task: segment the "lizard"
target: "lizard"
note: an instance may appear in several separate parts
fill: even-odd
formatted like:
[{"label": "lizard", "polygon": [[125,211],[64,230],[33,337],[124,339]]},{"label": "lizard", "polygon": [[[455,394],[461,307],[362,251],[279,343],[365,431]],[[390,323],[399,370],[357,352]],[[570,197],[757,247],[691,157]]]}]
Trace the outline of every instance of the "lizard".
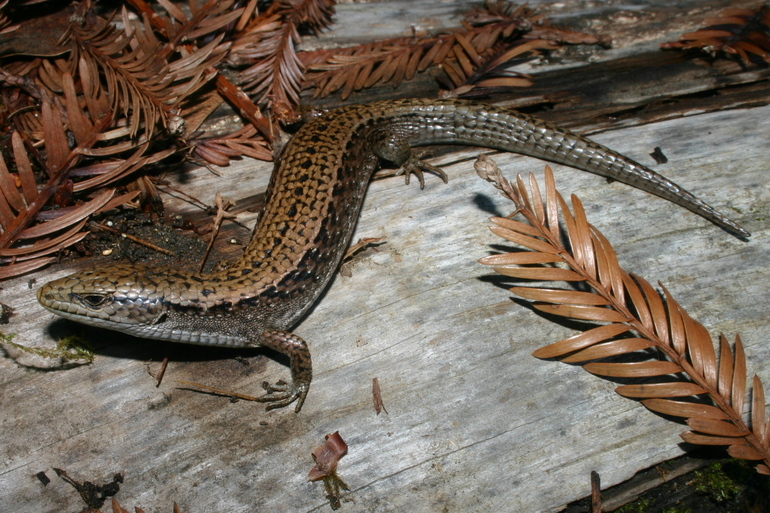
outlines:
[{"label": "lizard", "polygon": [[240,258],[224,270],[206,273],[141,265],[117,264],[84,270],[48,283],[39,289],[37,297],[42,306],[57,315],[89,325],[120,331],[134,336],[194,344],[236,347],[264,346],[289,356],[291,380],[263,385],[267,393],[259,399],[270,409],[296,404],[295,411],[300,412],[312,380],[312,363],[307,343],[291,331],[328,285],[350,242],[370,178],[384,160],[399,166],[408,184],[410,175],[415,174],[423,186],[423,171],[435,173],[446,181],[443,171],[422,161],[411,147],[434,144],[464,144],[524,154],[594,173],[632,186],[682,206],[740,237],[749,237],[747,231],[681,187],[656,172],[604,146],[552,124],[506,108],[456,99],[436,100],[404,99],[341,107],[309,120],[287,143],[276,162],[263,207],[251,239]]}]

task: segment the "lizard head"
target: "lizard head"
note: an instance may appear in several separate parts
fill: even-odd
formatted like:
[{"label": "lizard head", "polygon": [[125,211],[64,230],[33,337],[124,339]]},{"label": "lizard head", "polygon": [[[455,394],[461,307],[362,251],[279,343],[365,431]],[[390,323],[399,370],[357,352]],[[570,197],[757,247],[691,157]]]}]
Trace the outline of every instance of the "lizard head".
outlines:
[{"label": "lizard head", "polygon": [[44,308],[62,317],[86,324],[122,331],[131,332],[131,325],[153,325],[164,312],[164,295],[171,291],[164,290],[163,281],[153,280],[149,269],[141,266],[130,266],[120,265],[81,271],[48,283],[38,290],[37,299]]}]

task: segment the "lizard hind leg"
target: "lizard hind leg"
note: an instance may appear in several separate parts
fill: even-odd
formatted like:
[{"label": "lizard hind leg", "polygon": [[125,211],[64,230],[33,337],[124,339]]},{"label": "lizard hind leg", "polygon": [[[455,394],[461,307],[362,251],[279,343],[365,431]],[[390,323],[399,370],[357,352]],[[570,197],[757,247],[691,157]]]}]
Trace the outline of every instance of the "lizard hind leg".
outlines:
[{"label": "lizard hind leg", "polygon": [[390,132],[386,132],[380,134],[371,144],[372,151],[377,157],[400,166],[395,175],[404,175],[406,184],[409,184],[412,173],[417,177],[420,184],[420,188],[424,189],[425,182],[424,177],[424,171],[437,175],[447,184],[448,178],[444,171],[437,167],[427,163],[421,159],[429,155],[429,152],[423,152],[415,153],[409,144],[407,140],[397,134]]},{"label": "lizard hind leg", "polygon": [[258,341],[259,345],[275,350],[289,357],[292,379],[290,384],[280,379],[274,386],[264,381],[263,387],[268,393],[256,400],[260,402],[269,403],[265,410],[270,410],[287,406],[297,400],[295,410],[297,414],[301,409],[307,396],[312,378],[312,364],[310,352],[305,341],[301,338],[289,332],[274,330],[268,330],[261,334]]}]

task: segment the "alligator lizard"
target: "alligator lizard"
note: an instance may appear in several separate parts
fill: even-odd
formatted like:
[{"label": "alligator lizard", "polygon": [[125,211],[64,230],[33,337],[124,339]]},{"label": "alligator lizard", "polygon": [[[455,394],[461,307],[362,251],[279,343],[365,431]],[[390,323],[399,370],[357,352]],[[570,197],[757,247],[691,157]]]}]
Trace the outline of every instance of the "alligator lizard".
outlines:
[{"label": "alligator lizard", "polygon": [[342,107],[311,120],[297,132],[284,149],[272,175],[265,206],[245,253],[226,270],[205,274],[183,270],[121,264],[83,271],[47,284],[38,291],[38,300],[45,308],[65,318],[146,338],[231,347],[266,346],[290,357],[291,383],[263,384],[268,393],[260,399],[271,408],[284,407],[297,400],[296,411],[300,410],[309,389],[312,373],[310,353],[304,340],[289,331],[322,293],[339,264],[352,235],[369,180],[382,159],[403,166],[407,180],[412,171],[422,180],[422,170],[437,171],[413,155],[411,146],[452,143],[473,145],[520,153],[563,164],[620,181],[678,204],[745,238],[750,234],[690,193],[650,169],[588,139],[526,115],[499,107],[456,100],[397,100]]}]

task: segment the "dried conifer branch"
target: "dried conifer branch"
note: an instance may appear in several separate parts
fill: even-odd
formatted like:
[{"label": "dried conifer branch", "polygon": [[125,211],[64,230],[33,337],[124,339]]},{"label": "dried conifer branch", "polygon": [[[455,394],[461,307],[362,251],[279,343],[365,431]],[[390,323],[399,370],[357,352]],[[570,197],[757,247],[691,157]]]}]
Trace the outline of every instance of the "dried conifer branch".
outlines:
[{"label": "dried conifer branch", "polygon": [[[539,349],[532,354],[539,358],[556,358],[568,362],[580,362],[587,371],[601,376],[645,379],[644,383],[623,385],[615,389],[622,396],[639,399],[651,411],[683,418],[691,430],[681,435],[685,442],[704,445],[727,445],[730,456],[742,459],[761,461],[756,468],[759,473],[770,475],[770,432],[767,428],[763,387],[758,377],[754,376],[750,428],[743,420],[746,385],[746,363],[740,338],[736,337],[733,347],[720,335],[720,354],[717,358],[710,336],[702,325],[690,317],[663,286],[661,293],[641,277],[628,273],[620,267],[611,244],[597,229],[588,223],[580,200],[572,195],[572,210],[556,190],[551,169],[546,166],[544,198],[534,177],[530,176],[528,189],[520,175],[515,184],[510,184],[487,158],[476,165],[480,176],[492,182],[514,203],[526,222],[505,218],[493,218],[492,232],[529,250],[488,256],[479,262],[495,266],[496,272],[522,280],[565,281],[584,284],[592,291],[532,286],[516,286],[509,290],[530,302],[535,309],[554,315],[596,323],[596,327]],[[632,354],[638,358],[633,361],[616,362],[614,356]],[[649,360],[651,347],[659,353],[659,358]]]},{"label": "dried conifer branch", "polygon": [[[80,79],[90,79],[88,93],[96,97],[105,96],[109,99],[111,111],[116,120],[123,114],[128,115],[129,137],[136,138],[142,125],[149,140],[158,122],[167,129],[171,124],[171,119],[178,116],[179,104],[214,75],[205,72],[225,56],[226,45],[221,45],[221,35],[206,45],[172,61],[167,58],[168,53],[152,31],[147,18],[141,23],[132,21],[123,10],[124,31],[117,29],[109,19],[90,25],[72,24],[65,37],[72,50],[71,63],[78,68]],[[98,78],[104,76],[104,83]]]},{"label": "dried conifer branch", "polygon": [[512,60],[530,58],[547,50],[551,50],[566,42],[595,43],[600,41],[595,37],[551,27],[533,10],[503,1],[487,2],[485,9],[474,9],[466,17],[462,28],[451,33],[418,39],[411,37],[398,38],[346,48],[300,53],[300,59],[310,71],[305,79],[316,88],[315,96],[325,96],[341,89],[343,99],[355,91],[381,83],[391,82],[395,87],[431,66],[440,65],[447,76],[442,82],[447,89],[456,89],[455,94],[467,92],[475,87],[518,87],[530,85],[529,79],[518,73],[497,71],[501,67],[513,65]]},{"label": "dried conifer branch", "polygon": [[[50,200],[60,207],[75,203],[74,194],[114,182],[147,165],[161,160],[177,151],[174,147],[148,153],[150,142],[164,134],[179,135],[185,131],[186,100],[217,73],[213,66],[223,58],[229,45],[221,43],[224,34],[215,34],[221,27],[238,19],[243,9],[231,9],[233,1],[209,2],[196,11],[187,23],[170,25],[176,37],[211,36],[199,47],[162,43],[156,36],[146,16],[139,20],[129,17],[124,8],[121,27],[85,11],[69,27],[63,39],[71,50],[67,58],[36,59],[26,64],[12,63],[0,71],[3,101],[17,130],[11,136],[12,162],[4,158],[0,171],[0,251],[1,279],[44,265],[52,260],[50,254],[82,239],[85,234],[80,232],[84,219],[108,203],[113,208],[135,196],[131,194],[109,200],[116,191],[110,190],[84,201],[76,207],[62,209],[40,224],[30,227]],[[241,139],[228,145],[231,157],[240,149],[251,155],[259,154],[260,146],[250,139],[254,132],[239,134]]]},{"label": "dried conifer branch", "polygon": [[265,140],[257,135],[256,129],[252,125],[247,125],[235,132],[221,137],[214,137],[194,142],[193,152],[197,156],[215,165],[225,166],[229,164],[231,158],[246,155],[261,160],[271,160],[272,156]]},{"label": "dried conifer branch", "polygon": [[254,96],[259,98],[258,103],[265,103],[269,102],[280,105],[298,105],[304,72],[304,68],[296,53],[296,46],[300,43],[299,26],[305,26],[315,33],[330,26],[336,0],[278,0],[273,3],[264,14],[255,19],[236,39],[230,56],[231,62],[255,62],[250,67],[239,74],[239,83]]},{"label": "dried conifer branch", "polygon": [[755,9],[730,8],[721,12],[718,17],[705,20],[703,28],[694,32],[683,34],[677,42],[669,42],[661,44],[662,49],[678,49],[683,50],[698,49],[715,57],[720,54],[725,54],[729,57],[738,58],[744,65],[748,65],[754,61],[763,61],[770,64],[770,6],[763,5]]},{"label": "dried conifer branch", "polygon": [[[42,166],[48,178],[42,189],[38,192],[36,181],[29,156],[31,145],[25,145],[22,135],[17,131],[12,134],[13,155],[19,180],[18,185],[8,172],[8,167],[4,161],[0,167],[0,175],[5,175],[0,184],[3,193],[0,197],[0,248],[8,248],[15,240],[32,238],[48,235],[54,230],[65,229],[102,206],[98,203],[87,203],[75,212],[67,215],[68,223],[63,224],[60,219],[53,229],[42,228],[48,223],[24,230],[64,182],[68,173],[81,159],[82,154],[94,146],[98,142],[98,138],[110,122],[110,116],[104,116],[95,124],[90,124],[80,110],[68,110],[70,126],[80,126],[75,131],[76,146],[70,150],[61,111],[51,103],[44,101],[41,106],[40,115],[42,127],[45,159],[35,152],[36,164]],[[69,106],[79,104],[71,98],[64,101]],[[71,84],[73,78],[65,73],[64,82]],[[40,241],[44,246],[48,241]],[[109,191],[110,198],[114,191]],[[65,89],[65,98],[68,93]]]},{"label": "dried conifer branch", "polygon": [[[169,0],[159,2],[170,15],[169,17],[159,15],[143,0],[127,0],[132,5],[148,19],[154,28],[166,39],[173,39],[177,42],[224,30],[237,19],[236,30],[243,30],[242,26],[256,13],[256,2],[252,1],[244,8],[233,9],[234,4],[233,0],[210,0],[194,13],[193,19],[188,19],[186,15]],[[224,98],[268,140],[272,139],[271,129],[256,105],[241,91],[224,76],[217,73],[215,82],[219,95]],[[228,42],[230,61],[237,47]],[[188,128],[183,136],[190,136],[197,128]],[[166,51],[176,47],[170,42],[165,45]],[[214,68],[209,68],[205,72],[214,75]],[[188,119],[183,111],[182,118]],[[235,39],[228,36],[228,40]],[[178,27],[179,22],[182,26]]]},{"label": "dried conifer branch", "polygon": [[0,34],[8,33],[19,29],[20,25],[15,25],[2,13],[2,9],[8,4],[8,0],[3,0],[5,1],[0,2]]}]

